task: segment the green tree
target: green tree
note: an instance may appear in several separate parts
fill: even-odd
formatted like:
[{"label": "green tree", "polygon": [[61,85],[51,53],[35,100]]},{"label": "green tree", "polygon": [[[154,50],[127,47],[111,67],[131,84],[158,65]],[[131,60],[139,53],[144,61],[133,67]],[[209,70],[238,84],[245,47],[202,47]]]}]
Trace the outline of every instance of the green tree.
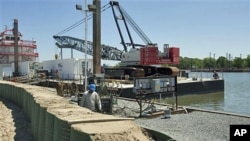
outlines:
[{"label": "green tree", "polygon": [[192,69],[201,69],[202,67],[202,60],[197,58],[193,58],[193,60],[191,57],[192,61]]},{"label": "green tree", "polygon": [[215,60],[214,58],[207,57],[203,59],[203,67],[207,69],[211,69],[215,68],[215,62],[214,64]]},{"label": "green tree", "polygon": [[191,65],[191,59],[187,57],[182,58],[184,57],[180,57],[179,59],[181,60],[179,61],[180,63],[176,66],[180,69],[190,69]]},{"label": "green tree", "polygon": [[250,55],[248,55],[246,59],[246,65],[249,69],[250,67]]},{"label": "green tree", "polygon": [[233,60],[233,67],[238,69],[242,68],[242,59],[238,57],[234,57],[236,58]]},{"label": "green tree", "polygon": [[227,64],[227,60],[228,61],[226,57],[222,56],[221,56],[217,59],[216,64],[219,69],[221,69],[224,68],[222,69],[226,68]]},{"label": "green tree", "polygon": [[192,67],[193,71],[195,69],[211,69],[209,70],[216,69],[229,69],[233,67],[235,68],[242,69],[246,68],[250,68],[250,55],[248,55],[247,58],[234,58],[234,60],[230,60],[230,61],[225,57],[224,56],[220,56],[217,60],[215,58],[209,57],[203,59],[184,57],[180,57],[180,63],[176,65],[175,66],[180,69],[191,69]]},{"label": "green tree", "polygon": [[246,58],[244,59],[242,59],[242,68],[247,68],[247,63]]}]

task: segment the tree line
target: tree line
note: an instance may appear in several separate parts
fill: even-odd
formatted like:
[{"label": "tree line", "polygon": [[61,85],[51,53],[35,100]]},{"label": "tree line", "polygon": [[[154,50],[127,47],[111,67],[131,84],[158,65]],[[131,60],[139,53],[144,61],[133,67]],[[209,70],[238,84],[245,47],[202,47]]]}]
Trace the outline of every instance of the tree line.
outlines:
[{"label": "tree line", "polygon": [[203,59],[194,58],[184,57],[180,57],[179,59],[180,63],[178,65],[174,65],[180,69],[197,70],[217,70],[238,71],[236,70],[241,71],[247,70],[248,72],[250,68],[250,55],[246,55],[248,56],[245,58],[237,57],[230,59],[227,58],[223,56],[221,56],[217,59],[211,57],[207,57]]}]

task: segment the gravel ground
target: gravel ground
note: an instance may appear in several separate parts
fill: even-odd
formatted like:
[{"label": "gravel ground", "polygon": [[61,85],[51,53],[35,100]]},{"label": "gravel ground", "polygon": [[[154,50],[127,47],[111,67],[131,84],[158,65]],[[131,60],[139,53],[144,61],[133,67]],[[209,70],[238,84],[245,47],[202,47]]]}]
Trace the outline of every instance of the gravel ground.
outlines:
[{"label": "gravel ground", "polygon": [[[228,141],[230,136],[230,125],[235,124],[250,124],[250,118],[239,117],[215,113],[204,112],[198,111],[194,111],[187,114],[179,114],[173,115],[169,118],[165,118],[163,115],[156,118],[136,118],[135,122],[139,126],[148,128],[156,130],[166,134],[176,140],[181,141]],[[126,116],[138,116],[138,104],[135,102],[120,100],[118,100],[118,104],[115,107],[115,111],[121,115]],[[167,106],[159,106],[157,105],[153,106],[149,104],[144,104],[143,108],[145,112],[145,110],[154,109],[151,107],[164,109]]]},{"label": "gravel ground", "polygon": [[171,115],[171,117],[166,119],[162,117],[155,118],[151,119],[144,119],[140,118],[136,119],[137,126],[138,125],[144,127],[146,127],[160,131],[167,134],[169,136],[179,141],[228,141],[230,136],[230,125],[235,124],[250,124],[250,118],[246,118],[226,115],[212,113],[204,112],[200,112],[194,111],[192,112],[187,114],[183,114]]},{"label": "gravel ground", "polygon": [[[0,98],[0,120],[1,118],[0,127],[1,127],[0,132],[0,141],[33,141],[31,130],[30,122],[26,117],[21,108],[10,102]],[[8,135],[5,135],[4,131],[8,131],[7,134]]]}]

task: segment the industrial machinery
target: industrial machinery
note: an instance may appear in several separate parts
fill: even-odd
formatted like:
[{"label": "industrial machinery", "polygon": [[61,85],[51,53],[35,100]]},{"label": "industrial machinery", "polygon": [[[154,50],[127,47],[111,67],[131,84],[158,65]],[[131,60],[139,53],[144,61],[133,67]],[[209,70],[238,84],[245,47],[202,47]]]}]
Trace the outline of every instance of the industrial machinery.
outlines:
[{"label": "industrial machinery", "polygon": [[[100,55],[95,56],[93,52],[94,44],[95,41],[92,42],[79,39],[67,36],[52,36],[57,42],[56,44],[58,48],[61,48],[61,54],[63,48],[69,48],[74,49],[80,51],[89,55],[93,55],[93,58],[99,58],[106,60],[117,60],[121,61],[119,67],[114,67],[112,68],[108,67],[104,68],[104,73],[105,75],[103,84],[98,84],[96,83],[99,87],[98,93],[102,94],[104,96],[108,95],[102,103],[106,103],[105,104],[108,110],[111,107],[110,104],[113,104],[113,100],[120,96],[124,83],[129,83],[133,81],[134,85],[133,86],[136,94],[136,98],[140,106],[140,111],[142,111],[142,102],[149,97],[147,96],[172,93],[176,94],[177,86],[176,74],[179,73],[179,69],[175,67],[171,67],[168,65],[179,63],[179,47],[169,47],[168,43],[163,46],[163,52],[160,52],[156,43],[153,43],[126,12],[119,4],[120,3],[114,1],[110,1],[110,6],[112,9],[114,19],[121,39],[121,43],[123,46],[123,50],[120,50],[115,47],[108,46],[102,44],[101,47]],[[128,23],[142,40],[144,44],[139,43],[135,43],[129,28]],[[149,85],[149,87],[144,86],[140,87],[141,83]],[[61,87],[57,89],[61,92],[65,91]],[[127,38],[123,35],[123,29],[126,33]],[[123,23],[124,27],[122,28],[119,23]],[[129,40],[129,42],[125,42],[125,39]],[[173,85],[169,85],[170,83],[174,82]],[[87,41],[87,47],[84,45]],[[96,77],[96,74],[92,76]]]},{"label": "industrial machinery", "polygon": [[177,76],[168,76],[160,75],[162,76],[148,77],[139,77],[135,78],[134,82],[134,86],[133,90],[136,96],[136,101],[138,102],[140,109],[140,116],[142,116],[142,102],[146,100],[149,96],[150,97],[160,96],[160,100],[162,95],[167,94],[173,94],[174,97],[175,95],[175,102],[173,105],[173,106],[176,110],[178,109],[177,98]]},{"label": "industrial machinery", "polygon": [[[131,79],[134,77],[145,77],[155,75],[175,75],[179,73],[179,69],[175,67],[171,67],[168,65],[179,63],[179,47],[170,47],[167,43],[163,47],[163,52],[160,52],[156,43],[153,43],[146,35],[135,22],[119,4],[119,2],[114,1],[110,1],[110,6],[112,9],[114,19],[121,39],[121,43],[123,46],[123,50],[119,50],[118,48],[105,45],[101,44],[101,50],[100,55],[101,59],[108,60],[117,60],[121,61],[120,66],[112,68],[104,68],[105,78],[116,79]],[[69,48],[77,50],[83,52],[87,49],[86,54],[93,55],[93,42],[83,40],[67,36],[52,36],[57,42],[56,44],[58,48],[61,48],[61,54],[63,48]],[[128,24],[129,24],[142,40],[144,44],[139,43],[135,43],[132,36]],[[127,38],[123,35],[123,29],[126,32]],[[125,27],[122,28],[120,25],[122,22]],[[129,42],[125,42],[125,39],[130,39]],[[87,42],[87,48],[85,46],[85,42]]]},{"label": "industrial machinery", "polygon": [[57,95],[64,97],[68,97],[73,96],[77,97],[78,93],[79,93],[80,89],[77,84],[73,82],[71,83],[69,83],[57,82],[55,88],[56,86]]},{"label": "industrial machinery", "polygon": [[[105,73],[106,77],[113,79],[119,79],[123,76],[136,77],[142,77],[156,75],[176,75],[179,70],[175,67],[168,67],[169,64],[179,64],[179,47],[170,47],[166,43],[163,48],[163,53],[159,51],[156,43],[153,43],[139,27],[135,22],[128,14],[119,4],[119,2],[111,1],[110,3],[115,21],[121,40],[121,44],[123,45],[124,51],[122,54],[121,59],[120,67],[114,68],[106,68]],[[134,42],[129,28],[128,24],[130,25],[143,41],[145,44],[139,44]],[[125,42],[125,38],[123,34],[122,29],[124,29],[128,36],[129,42]],[[125,28],[121,28],[120,23],[124,24]],[[133,47],[128,51],[129,46]]]}]

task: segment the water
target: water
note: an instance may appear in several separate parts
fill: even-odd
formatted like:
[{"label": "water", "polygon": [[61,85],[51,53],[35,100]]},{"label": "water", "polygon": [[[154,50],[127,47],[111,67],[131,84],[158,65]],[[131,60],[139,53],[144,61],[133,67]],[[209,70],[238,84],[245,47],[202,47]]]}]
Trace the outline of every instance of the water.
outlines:
[{"label": "water", "polygon": [[[179,105],[196,107],[199,108],[211,110],[222,111],[241,114],[250,115],[250,73],[219,73],[220,77],[223,77],[225,81],[224,83],[225,88],[224,92],[220,92],[205,94],[194,95],[180,96],[178,98],[178,103]],[[196,76],[201,77],[199,76],[206,77],[211,77],[212,73],[204,73],[200,74],[196,73],[191,73],[190,75],[191,77],[195,75]],[[165,99],[165,102],[169,103],[173,102],[172,98],[167,98],[169,99]]]}]

